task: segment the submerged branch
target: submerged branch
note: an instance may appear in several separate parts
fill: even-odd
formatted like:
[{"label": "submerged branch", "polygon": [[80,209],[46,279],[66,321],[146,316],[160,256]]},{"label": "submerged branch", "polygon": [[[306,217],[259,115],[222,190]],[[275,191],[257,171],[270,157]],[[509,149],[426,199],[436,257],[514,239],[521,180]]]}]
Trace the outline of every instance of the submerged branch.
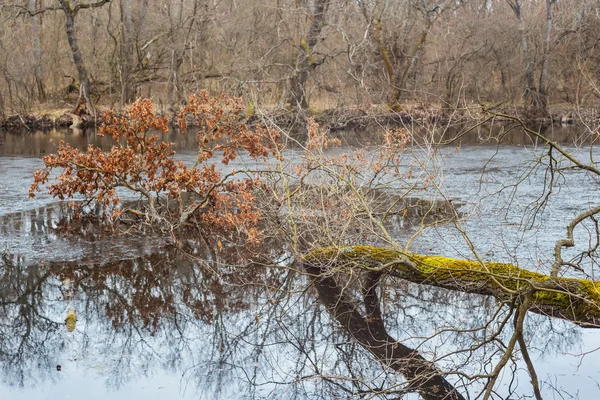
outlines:
[{"label": "submerged branch", "polygon": [[492,296],[502,301],[531,290],[532,298],[528,310],[537,313],[567,320],[586,328],[600,328],[600,282],[573,278],[557,278],[520,268],[511,264],[492,262],[482,262],[399,252],[391,249],[366,246],[348,246],[339,248],[335,247],[326,247],[313,250],[305,256],[306,263],[326,267],[329,271],[347,268],[358,268],[368,271],[379,271],[415,283],[434,286],[461,292]]}]

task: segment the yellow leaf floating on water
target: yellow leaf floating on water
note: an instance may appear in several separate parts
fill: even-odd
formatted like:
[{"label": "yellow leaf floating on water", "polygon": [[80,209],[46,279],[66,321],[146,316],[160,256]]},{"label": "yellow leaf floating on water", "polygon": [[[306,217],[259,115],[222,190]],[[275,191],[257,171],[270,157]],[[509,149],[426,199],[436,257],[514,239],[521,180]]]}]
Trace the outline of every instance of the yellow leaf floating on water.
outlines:
[{"label": "yellow leaf floating on water", "polygon": [[75,307],[70,306],[67,311],[67,315],[65,319],[65,323],[68,331],[73,332],[75,328],[77,319]]}]

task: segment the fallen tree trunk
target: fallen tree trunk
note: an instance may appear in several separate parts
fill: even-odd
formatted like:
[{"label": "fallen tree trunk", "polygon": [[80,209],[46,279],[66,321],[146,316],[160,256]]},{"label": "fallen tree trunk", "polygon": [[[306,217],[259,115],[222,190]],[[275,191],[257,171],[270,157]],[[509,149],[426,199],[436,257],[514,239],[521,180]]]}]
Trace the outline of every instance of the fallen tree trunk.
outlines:
[{"label": "fallen tree trunk", "polygon": [[532,300],[529,311],[567,320],[585,328],[600,328],[600,282],[573,278],[561,278],[553,279],[547,275],[523,269],[511,264],[465,260],[400,252],[391,249],[367,246],[348,246],[344,247],[326,247],[313,250],[305,256],[305,264],[316,265],[329,271],[337,272],[347,268],[357,268],[367,271],[380,272],[415,283],[434,286],[461,292],[492,296],[501,301],[510,300],[527,292],[532,294]]}]

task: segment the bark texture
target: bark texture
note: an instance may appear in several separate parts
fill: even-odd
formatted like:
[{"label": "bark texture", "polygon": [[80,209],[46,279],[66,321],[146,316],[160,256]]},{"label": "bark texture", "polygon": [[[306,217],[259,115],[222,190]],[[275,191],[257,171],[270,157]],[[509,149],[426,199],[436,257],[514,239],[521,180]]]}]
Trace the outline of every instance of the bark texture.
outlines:
[{"label": "bark texture", "polygon": [[314,60],[314,48],[321,40],[321,34],[326,22],[326,17],[330,2],[330,0],[316,0],[311,15],[311,24],[306,38],[301,40],[299,44],[299,52],[296,67],[290,79],[290,95],[289,102],[292,107],[296,109],[306,110],[309,106],[306,90],[306,85],[311,71],[323,62]]},{"label": "bark texture", "polygon": [[90,96],[90,84],[87,70],[83,62],[83,57],[79,47],[75,32],[74,20],[76,13],[71,7],[68,1],[64,0],[60,0],[60,3],[65,15],[65,24],[68,42],[71,49],[73,60],[78,74],[78,78],[80,86],[79,90],[80,92],[78,102],[73,111],[76,114],[94,114],[92,102]]},{"label": "bark texture", "polygon": [[573,278],[553,278],[549,275],[533,272],[510,264],[491,262],[483,262],[399,252],[391,249],[366,246],[348,246],[343,248],[329,247],[316,249],[307,254],[305,258],[308,263],[325,267],[329,270],[356,268],[384,273],[415,283],[429,285],[462,292],[493,296],[502,301],[511,299],[526,292],[532,292],[532,301],[527,310],[537,313],[567,320],[586,328],[600,328],[600,282]]},{"label": "bark texture", "polygon": [[73,113],[77,115],[87,114],[95,117],[95,111],[90,94],[91,90],[88,72],[83,61],[83,56],[78,44],[75,29],[75,18],[79,10],[86,8],[93,8],[100,7],[109,2],[111,0],[102,0],[92,3],[80,3],[73,6],[69,0],[59,0],[60,6],[65,16],[65,25],[68,42],[72,53],[73,59],[78,75],[80,86],[78,102],[74,108]]}]

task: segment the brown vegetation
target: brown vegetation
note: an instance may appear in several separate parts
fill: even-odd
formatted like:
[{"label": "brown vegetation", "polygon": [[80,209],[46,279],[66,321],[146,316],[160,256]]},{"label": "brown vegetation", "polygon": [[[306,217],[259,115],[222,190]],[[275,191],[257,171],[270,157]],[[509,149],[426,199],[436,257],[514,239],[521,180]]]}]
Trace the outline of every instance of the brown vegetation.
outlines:
[{"label": "brown vegetation", "polygon": [[311,107],[368,110],[375,104],[385,104],[398,111],[407,103],[420,103],[429,109],[452,109],[492,103],[520,105],[532,115],[546,115],[555,108],[593,107],[597,104],[598,36],[598,1],[580,0],[563,3],[552,1],[429,1],[325,1],[209,2],[205,0],[181,0],[164,2],[34,0],[1,2],[0,17],[3,28],[0,37],[0,118],[33,113],[40,103],[94,115],[94,103],[110,108],[131,103],[137,97],[152,98],[160,115],[181,109],[189,94],[205,88],[212,93],[229,93],[246,97],[253,111],[289,107],[307,110]]}]

